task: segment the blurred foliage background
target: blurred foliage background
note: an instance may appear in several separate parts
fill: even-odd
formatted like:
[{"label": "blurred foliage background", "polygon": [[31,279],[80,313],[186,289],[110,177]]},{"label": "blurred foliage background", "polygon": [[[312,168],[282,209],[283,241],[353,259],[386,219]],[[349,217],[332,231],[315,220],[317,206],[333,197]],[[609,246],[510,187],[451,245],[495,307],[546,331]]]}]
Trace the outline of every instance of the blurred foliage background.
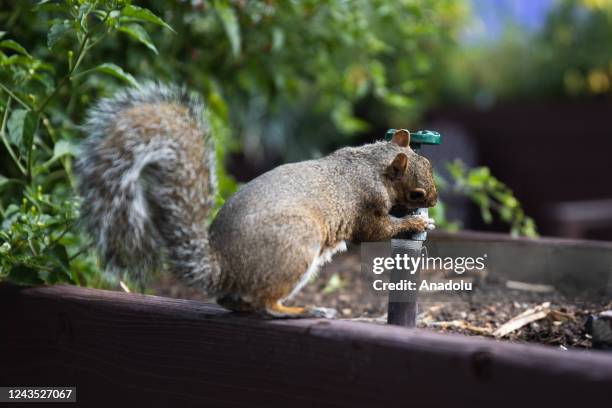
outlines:
[{"label": "blurred foliage background", "polygon": [[[81,235],[77,224],[79,202],[75,194],[72,161],[82,135],[78,128],[90,103],[140,79],[152,79],[181,83],[204,97],[218,147],[220,187],[219,205],[238,185],[224,167],[229,154],[266,166],[273,156],[283,162],[318,157],[339,146],[355,143],[371,132],[391,127],[417,128],[424,112],[435,106],[458,104],[490,104],[498,100],[519,100],[541,95],[571,97],[609,92],[612,69],[610,55],[612,27],[612,4],[605,0],[565,0],[553,2],[542,29],[528,32],[509,24],[499,39],[488,41],[465,40],[475,16],[468,0],[327,1],[82,0],[34,1],[0,0],[0,223],[0,277],[28,283],[63,282],[102,287],[110,284],[100,270],[86,238]],[[440,187],[468,196],[480,209],[485,222],[496,216],[508,224],[513,234],[536,236],[535,223],[525,215],[510,189],[483,167],[469,169],[459,161],[448,162],[448,180],[437,177]],[[445,219],[443,203],[433,211],[441,227],[454,230],[461,226]],[[607,43],[606,52],[592,50],[592,44]]]},{"label": "blurred foliage background", "polygon": [[[610,94],[612,79],[612,0],[549,0],[532,2],[532,9],[540,2],[547,10],[536,30],[532,30],[510,19],[497,36],[454,48],[437,67],[438,71],[431,83],[434,103],[455,104],[469,104],[481,108],[509,101],[582,98]],[[528,4],[523,3],[524,7],[529,8]]]}]

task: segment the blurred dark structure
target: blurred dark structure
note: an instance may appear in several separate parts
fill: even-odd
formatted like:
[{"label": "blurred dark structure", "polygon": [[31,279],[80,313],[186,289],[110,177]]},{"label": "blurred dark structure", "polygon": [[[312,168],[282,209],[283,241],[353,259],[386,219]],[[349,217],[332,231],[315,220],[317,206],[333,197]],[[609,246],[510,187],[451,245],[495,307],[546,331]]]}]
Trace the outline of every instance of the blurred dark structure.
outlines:
[{"label": "blurred dark structure", "polygon": [[[444,159],[464,158],[467,165],[484,165],[489,167],[494,175],[511,187],[527,213],[534,218],[541,235],[547,235],[589,239],[612,240],[612,131],[611,127],[612,101],[605,99],[587,99],[582,100],[523,103],[499,105],[485,111],[457,108],[448,108],[430,112],[426,119],[427,127],[438,130],[444,134],[444,142],[438,149],[423,152],[437,162]],[[488,230],[505,230],[504,226],[495,224],[487,225],[483,223],[477,212],[472,209],[467,218],[459,217],[464,220],[464,227]],[[453,140],[460,140],[461,148]]]}]

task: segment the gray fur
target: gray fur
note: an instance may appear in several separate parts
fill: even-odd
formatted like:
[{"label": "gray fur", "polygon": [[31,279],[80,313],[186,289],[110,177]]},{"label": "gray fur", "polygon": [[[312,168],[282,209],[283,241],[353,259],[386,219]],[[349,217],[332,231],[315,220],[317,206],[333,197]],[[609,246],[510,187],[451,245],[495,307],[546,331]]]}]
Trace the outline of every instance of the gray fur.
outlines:
[{"label": "gray fur", "polygon": [[[79,190],[83,198],[82,215],[84,226],[93,236],[106,269],[114,273],[129,272],[136,281],[143,282],[149,271],[158,269],[165,254],[176,273],[185,281],[206,288],[214,279],[214,261],[206,262],[210,257],[204,219],[194,219],[196,213],[204,217],[211,206],[215,188],[214,171],[214,152],[207,125],[203,118],[203,106],[199,99],[188,95],[184,88],[149,82],[138,87],[122,90],[112,97],[100,100],[89,112],[83,131],[88,137],[82,144],[76,167]],[[180,139],[182,135],[173,133],[186,121],[194,123],[199,140],[194,143],[204,146],[200,167],[208,171],[207,180],[201,180],[202,174],[196,174],[196,166],[190,163]],[[142,123],[128,115],[131,109],[146,106],[159,107],[165,104],[187,108],[187,114],[181,117],[161,119],[157,125]],[[177,188],[185,180],[195,180],[197,188]],[[143,132],[147,134],[147,142],[143,142]]]}]

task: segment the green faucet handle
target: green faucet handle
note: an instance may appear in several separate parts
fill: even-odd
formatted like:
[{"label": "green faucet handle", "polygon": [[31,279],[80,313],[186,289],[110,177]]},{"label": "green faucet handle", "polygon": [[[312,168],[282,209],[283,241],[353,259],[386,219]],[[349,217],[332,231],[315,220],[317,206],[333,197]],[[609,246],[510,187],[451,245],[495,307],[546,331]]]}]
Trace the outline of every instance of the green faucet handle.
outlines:
[{"label": "green faucet handle", "polygon": [[[417,149],[421,147],[421,145],[437,145],[441,143],[441,136],[439,132],[428,130],[420,130],[410,134],[410,146]],[[386,131],[385,140],[391,140],[396,129],[390,129]]]}]

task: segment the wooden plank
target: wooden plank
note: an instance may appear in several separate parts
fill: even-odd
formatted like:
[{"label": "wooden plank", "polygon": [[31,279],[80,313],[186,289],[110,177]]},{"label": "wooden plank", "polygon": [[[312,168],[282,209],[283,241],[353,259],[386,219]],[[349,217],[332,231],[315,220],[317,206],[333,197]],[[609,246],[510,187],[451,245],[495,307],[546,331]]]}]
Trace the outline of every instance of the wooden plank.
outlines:
[{"label": "wooden plank", "polygon": [[588,401],[608,400],[612,377],[612,357],[602,352],[563,351],[540,346],[511,344],[485,339],[437,334],[422,330],[335,320],[265,320],[227,312],[217,306],[198,302],[63,286],[18,289],[6,285],[0,288],[0,385],[76,385],[78,401],[87,405],[108,407],[112,404],[143,406],[242,406],[338,406],[349,407],[384,406],[392,403],[413,406],[535,406],[584,406]]}]

